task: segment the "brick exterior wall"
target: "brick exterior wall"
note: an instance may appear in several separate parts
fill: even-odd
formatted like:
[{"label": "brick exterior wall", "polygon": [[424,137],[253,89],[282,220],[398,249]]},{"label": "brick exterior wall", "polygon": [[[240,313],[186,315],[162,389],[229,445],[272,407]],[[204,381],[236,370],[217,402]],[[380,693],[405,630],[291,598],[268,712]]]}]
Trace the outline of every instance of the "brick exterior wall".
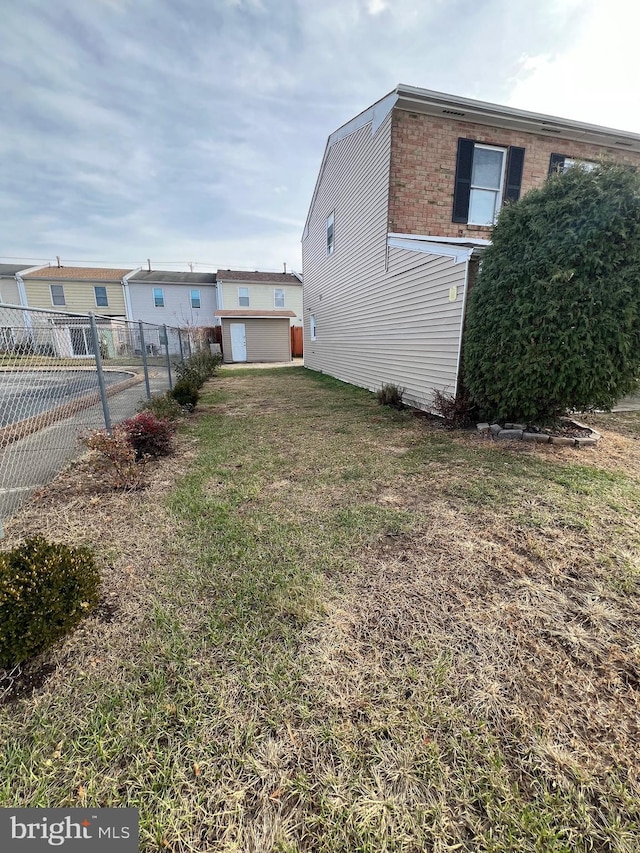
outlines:
[{"label": "brick exterior wall", "polygon": [[521,194],[543,183],[548,174],[550,155],[555,152],[574,159],[595,160],[602,156],[640,166],[640,154],[568,140],[557,134],[548,136],[417,114],[397,109],[393,111],[392,124],[389,200],[389,231],[394,232],[449,237],[490,237],[491,227],[451,222],[458,138],[463,137],[481,143],[503,147],[513,145],[525,148]]}]

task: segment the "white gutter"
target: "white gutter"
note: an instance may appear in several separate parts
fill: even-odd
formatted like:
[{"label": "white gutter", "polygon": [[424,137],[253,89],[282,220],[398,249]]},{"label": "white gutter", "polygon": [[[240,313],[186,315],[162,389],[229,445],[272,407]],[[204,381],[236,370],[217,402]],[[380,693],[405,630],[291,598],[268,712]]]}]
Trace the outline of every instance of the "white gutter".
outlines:
[{"label": "white gutter", "polygon": [[464,246],[447,243],[442,243],[424,239],[419,240],[413,239],[407,239],[406,236],[399,237],[388,235],[387,244],[390,248],[397,248],[415,252],[441,256],[453,258],[455,264],[466,262],[471,257],[478,247],[476,246]]}]

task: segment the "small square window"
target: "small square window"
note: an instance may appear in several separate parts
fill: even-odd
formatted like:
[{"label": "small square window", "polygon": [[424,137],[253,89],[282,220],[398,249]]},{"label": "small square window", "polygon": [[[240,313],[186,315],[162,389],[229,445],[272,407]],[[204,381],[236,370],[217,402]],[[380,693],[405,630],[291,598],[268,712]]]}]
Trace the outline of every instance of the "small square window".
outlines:
[{"label": "small square window", "polygon": [[249,292],[249,287],[238,287],[238,303],[239,307],[249,307],[250,303]]},{"label": "small square window", "polygon": [[199,289],[193,289],[190,291],[191,307],[194,308],[201,308],[201,298]]},{"label": "small square window", "polygon": [[310,337],[312,341],[316,340],[317,336],[317,330],[316,315],[311,313],[310,320]]},{"label": "small square window", "polygon": [[275,288],[274,291],[274,308],[278,308],[285,309],[285,293],[284,289]]},{"label": "small square window", "polygon": [[326,249],[327,255],[333,254],[335,246],[335,237],[334,218],[335,220],[334,211],[327,217],[326,224]]},{"label": "small square window", "polygon": [[52,305],[57,306],[65,306],[66,302],[64,292],[64,287],[61,285],[54,285],[50,285],[51,297]]},{"label": "small square window", "polygon": [[107,290],[106,286],[94,286],[95,302],[97,307],[104,307],[108,306],[108,299]]},{"label": "small square window", "polygon": [[163,288],[153,288],[153,292],[154,306],[157,307],[164,307],[165,304],[164,299],[164,295]]}]

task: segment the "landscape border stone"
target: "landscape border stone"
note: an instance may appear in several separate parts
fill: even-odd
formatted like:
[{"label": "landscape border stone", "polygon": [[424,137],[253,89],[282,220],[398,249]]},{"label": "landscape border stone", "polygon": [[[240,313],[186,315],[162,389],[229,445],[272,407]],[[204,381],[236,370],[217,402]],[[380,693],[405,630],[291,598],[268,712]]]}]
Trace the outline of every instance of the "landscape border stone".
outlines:
[{"label": "landscape border stone", "polygon": [[569,425],[589,432],[590,436],[575,437],[559,435],[555,436],[548,433],[528,431],[526,425],[513,423],[505,423],[504,427],[497,423],[489,424],[488,422],[478,423],[476,429],[480,434],[500,440],[520,440],[537,443],[551,443],[557,446],[569,446],[580,447],[596,446],[602,436],[598,431],[587,425],[568,417],[562,417],[562,421]]}]

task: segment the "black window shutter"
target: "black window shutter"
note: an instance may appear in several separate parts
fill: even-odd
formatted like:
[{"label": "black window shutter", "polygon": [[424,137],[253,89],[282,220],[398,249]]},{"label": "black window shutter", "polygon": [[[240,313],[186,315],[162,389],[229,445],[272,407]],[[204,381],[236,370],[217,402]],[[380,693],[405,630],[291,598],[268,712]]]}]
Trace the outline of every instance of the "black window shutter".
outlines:
[{"label": "black window shutter", "polygon": [[472,169],[473,163],[474,140],[459,138],[458,143],[455,179],[452,222],[467,223],[468,219]]},{"label": "black window shutter", "polygon": [[560,154],[552,153],[550,157],[549,174],[551,174],[563,171],[563,168],[565,159],[565,155]]},{"label": "black window shutter", "polygon": [[519,199],[521,187],[523,170],[525,149],[521,147],[509,146],[506,171],[506,181],[504,197],[505,201],[516,201]]}]

